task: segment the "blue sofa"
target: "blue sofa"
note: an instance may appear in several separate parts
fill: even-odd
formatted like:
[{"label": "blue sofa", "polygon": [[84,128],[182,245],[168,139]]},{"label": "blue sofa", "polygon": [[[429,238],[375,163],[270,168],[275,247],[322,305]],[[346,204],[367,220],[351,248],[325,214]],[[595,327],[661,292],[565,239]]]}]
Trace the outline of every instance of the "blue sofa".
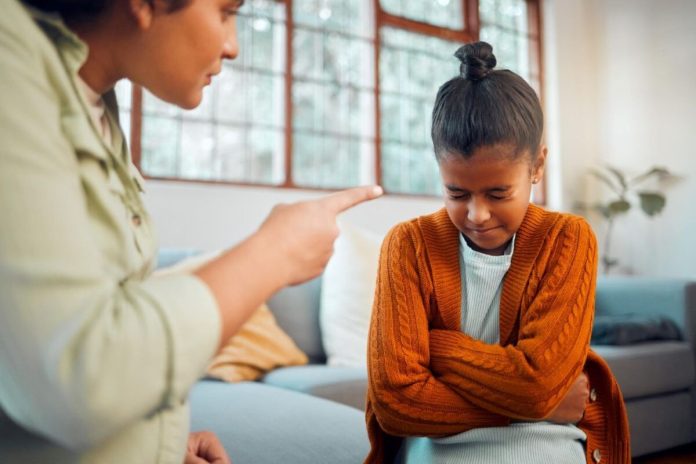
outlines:
[{"label": "blue sofa", "polygon": [[[312,428],[298,432],[297,416],[289,423],[279,420],[271,424],[276,428],[272,432],[298,458],[281,462],[358,462],[368,449],[362,417],[366,387],[366,376],[363,369],[330,367],[326,365],[318,319],[320,287],[320,278],[299,286],[285,289],[271,299],[269,305],[279,323],[311,360],[310,365],[277,369],[269,373],[259,382],[264,385],[216,385],[217,396],[207,394],[213,386],[210,381],[203,381],[193,391],[193,426],[210,428],[222,434],[237,464],[248,462],[275,462],[279,457],[263,438],[258,441],[258,448],[239,447],[239,437],[226,434],[234,427],[248,425],[248,421],[237,422],[236,413],[228,422],[224,419],[201,419],[202,415],[219,413],[221,407],[217,403],[246,401],[239,394],[259,395],[258,408],[247,408],[251,417],[261,420],[269,414],[273,417],[286,414],[293,415],[300,403],[302,414],[313,415]],[[652,341],[620,346],[593,346],[594,350],[607,360],[621,386],[627,407],[632,437],[632,455],[638,456],[696,441],[696,379],[695,370],[696,348],[696,282],[674,279],[601,276],[597,286],[596,315],[644,315],[669,317],[680,329],[685,339],[676,341]],[[302,458],[307,441],[321,444],[329,454],[311,453]],[[340,417],[328,411],[340,404],[345,405]],[[327,429],[333,431],[342,430],[330,444]],[[303,401],[300,396],[287,397],[289,391],[307,394]],[[235,448],[250,454],[243,459],[234,452]],[[278,395],[284,401],[269,401],[273,395]]]},{"label": "blue sofa", "polygon": [[[680,279],[627,276],[600,276],[597,283],[596,304],[596,317],[611,316],[618,320],[625,316],[665,317],[675,323],[682,335],[683,340],[656,340],[626,345],[592,345],[593,349],[607,361],[621,386],[628,412],[634,457],[674,447],[696,441],[696,282]],[[296,438],[296,424],[278,426],[273,432],[290,447],[303,448],[305,439],[326,445],[327,450],[335,449],[339,453],[331,462],[359,462],[368,448],[362,417],[367,383],[365,369],[332,367],[325,365],[326,357],[322,345],[319,318],[321,279],[316,279],[302,285],[283,289],[268,302],[278,322],[310,359],[310,365],[275,369],[253,385],[217,385],[216,397],[202,393],[211,389],[211,381],[202,381],[193,391],[193,427],[206,426],[222,434],[237,426],[236,418],[227,424],[214,423],[212,419],[203,420],[201,416],[214,413],[217,401],[240,402],[237,389],[254,397],[254,389],[258,389],[259,397],[290,392],[305,394],[307,414],[316,414],[315,429],[308,432],[309,437]],[[249,448],[249,460],[235,460],[236,464],[247,462],[274,462],[276,458],[262,439],[255,450]],[[324,409],[344,405],[340,426],[322,424]],[[274,407],[266,407],[266,400],[260,400],[256,416],[282,414]],[[294,411],[302,398],[283,396],[285,408]],[[310,455],[304,460],[298,450],[298,459],[283,462],[330,462]],[[333,443],[327,434],[326,428],[343,430]],[[234,459],[238,437],[231,436],[228,443]]]}]

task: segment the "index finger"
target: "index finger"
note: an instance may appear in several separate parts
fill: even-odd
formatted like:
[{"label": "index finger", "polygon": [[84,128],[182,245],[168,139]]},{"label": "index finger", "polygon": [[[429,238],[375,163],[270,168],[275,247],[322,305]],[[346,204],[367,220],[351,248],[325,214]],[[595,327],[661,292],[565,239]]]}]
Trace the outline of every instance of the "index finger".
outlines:
[{"label": "index finger", "polygon": [[379,186],[363,186],[349,189],[334,193],[323,198],[319,201],[323,202],[325,206],[337,214],[342,212],[365,201],[371,200],[377,198],[383,194],[383,189]]}]

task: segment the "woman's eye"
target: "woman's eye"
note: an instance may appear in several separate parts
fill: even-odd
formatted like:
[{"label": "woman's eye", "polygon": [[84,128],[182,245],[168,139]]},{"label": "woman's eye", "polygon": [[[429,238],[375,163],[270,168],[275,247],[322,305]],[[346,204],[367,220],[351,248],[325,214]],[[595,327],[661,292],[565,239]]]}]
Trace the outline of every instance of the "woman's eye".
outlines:
[{"label": "woman's eye", "polygon": [[238,11],[236,7],[232,8],[228,8],[223,10],[222,15],[223,20],[225,20],[229,19],[229,18],[237,15]]}]

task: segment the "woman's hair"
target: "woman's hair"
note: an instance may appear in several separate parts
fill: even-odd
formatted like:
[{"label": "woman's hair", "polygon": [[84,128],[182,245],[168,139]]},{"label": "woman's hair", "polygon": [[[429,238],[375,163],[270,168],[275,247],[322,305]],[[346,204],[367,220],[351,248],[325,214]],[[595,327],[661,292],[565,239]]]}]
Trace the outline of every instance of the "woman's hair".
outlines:
[{"label": "woman's hair", "polygon": [[457,153],[465,157],[471,156],[474,150],[482,146],[497,144],[508,144],[516,147],[516,155],[528,150],[535,161],[543,130],[543,116],[539,100],[533,89],[518,75],[508,70],[494,70],[496,62],[492,46],[484,41],[463,45],[454,55],[461,61],[460,75],[450,80],[440,87],[433,110],[431,134],[436,157],[439,161],[445,153]]},{"label": "woman's hair", "polygon": [[[80,20],[92,19],[97,17],[113,5],[114,0],[23,0],[23,2],[43,11],[58,13],[64,18],[70,18]],[[167,7],[167,11],[172,12],[177,10],[187,5],[190,0],[163,0]],[[147,0],[152,3],[158,0]]]}]

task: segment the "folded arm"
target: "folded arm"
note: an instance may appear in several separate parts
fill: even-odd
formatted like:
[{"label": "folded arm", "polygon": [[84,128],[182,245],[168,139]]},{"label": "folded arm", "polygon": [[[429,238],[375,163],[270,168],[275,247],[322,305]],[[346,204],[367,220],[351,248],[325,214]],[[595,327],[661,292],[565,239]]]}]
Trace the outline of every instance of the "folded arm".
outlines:
[{"label": "folded arm", "polygon": [[383,243],[368,346],[369,399],[381,428],[389,434],[399,436],[434,436],[458,433],[474,428],[506,425],[510,422],[507,417],[491,412],[459,394],[455,390],[435,376],[430,368],[429,338],[429,299],[433,295],[426,278],[419,268],[416,248],[413,240],[405,226],[399,226],[390,232]]},{"label": "folded arm", "polygon": [[548,266],[538,283],[536,293],[525,312],[521,315],[519,337],[515,344],[506,346],[485,344],[458,331],[433,329],[430,333],[430,367],[440,380],[465,398],[485,409],[513,418],[532,420],[545,418],[558,406],[582,371],[588,350],[593,316],[596,263],[596,245],[594,236],[585,221],[573,220],[564,226],[556,239]]}]

